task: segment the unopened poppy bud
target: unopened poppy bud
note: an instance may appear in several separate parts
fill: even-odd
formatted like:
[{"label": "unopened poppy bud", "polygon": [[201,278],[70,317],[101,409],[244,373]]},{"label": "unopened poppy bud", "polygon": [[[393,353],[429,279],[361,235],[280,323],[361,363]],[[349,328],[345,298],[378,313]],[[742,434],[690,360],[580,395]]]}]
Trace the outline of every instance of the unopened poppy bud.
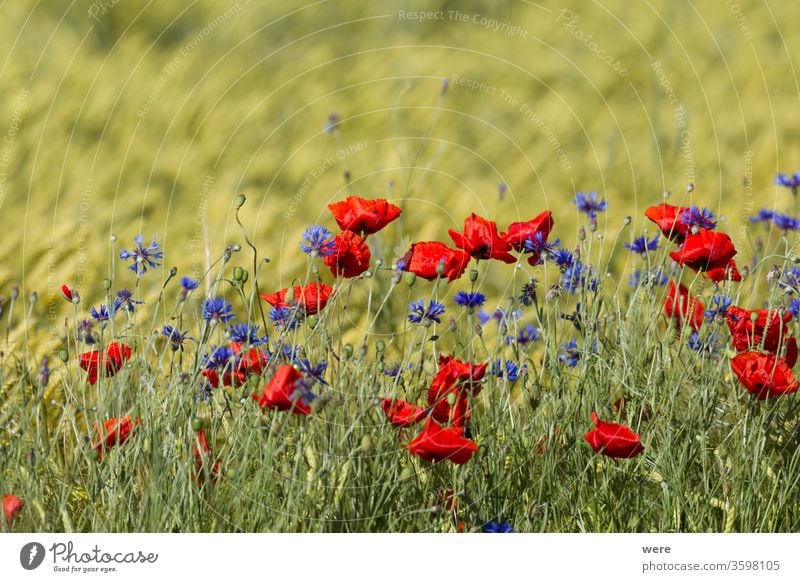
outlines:
[{"label": "unopened poppy bud", "polygon": [[446,271],[446,266],[444,261],[442,261],[437,264],[436,270],[436,274],[440,277],[444,276],[444,275]]},{"label": "unopened poppy bud", "polygon": [[384,352],[385,348],[385,342],[382,340],[378,340],[376,343],[376,350],[379,354],[380,353]]},{"label": "unopened poppy bud", "polygon": [[416,278],[416,274],[412,272],[404,272],[403,275],[403,279],[407,286],[411,287],[415,284]]},{"label": "unopened poppy bud", "polygon": [[471,269],[469,275],[469,280],[473,283],[477,281],[479,273],[478,273],[477,269]]},{"label": "unopened poppy bud", "polygon": [[359,354],[362,358],[366,356],[367,354],[368,349],[366,343],[363,343],[359,348]]},{"label": "unopened poppy bud", "polygon": [[169,273],[169,277],[172,278],[176,276],[178,271],[177,267],[174,267],[174,266],[170,268]]},{"label": "unopened poppy bud", "polygon": [[317,265],[313,265],[311,269],[312,274],[316,276],[315,277],[319,275],[319,269]]},{"label": "unopened poppy bud", "polygon": [[289,305],[293,305],[295,301],[295,292],[293,287],[291,287],[285,292],[284,302]]},{"label": "unopened poppy bud", "polygon": [[759,315],[757,312],[753,312],[750,314],[750,318],[752,322],[756,322],[758,319]]},{"label": "unopened poppy bud", "polygon": [[244,270],[242,267],[238,266],[234,268],[233,273],[233,277],[235,281],[237,281],[241,282],[243,278],[244,274]]},{"label": "unopened poppy bud", "polygon": [[239,209],[245,204],[246,200],[246,196],[243,194],[238,194],[236,197],[235,201],[235,205],[236,209]]},{"label": "unopened poppy bud", "polygon": [[59,350],[58,355],[59,359],[66,363],[69,358],[69,355],[67,350],[66,349],[63,349]]},{"label": "unopened poppy bud", "polygon": [[66,284],[62,284],[60,289],[63,296],[67,301],[72,302],[73,300],[73,292],[71,288],[67,285]]},{"label": "unopened poppy bud", "polygon": [[199,432],[203,427],[203,423],[202,419],[196,417],[194,418],[193,418],[191,422],[192,430],[195,432]]},{"label": "unopened poppy bud", "polygon": [[107,291],[111,288],[111,280],[107,278],[103,280],[102,285],[103,289]]},{"label": "unopened poppy bud", "polygon": [[243,270],[241,282],[244,283],[249,279],[249,274],[247,270]]},{"label": "unopened poppy bud", "polygon": [[361,451],[365,453],[369,453],[371,449],[372,443],[371,438],[369,435],[365,435],[362,437],[361,444],[361,448],[360,446]]},{"label": "unopened poppy bud", "polygon": [[377,258],[375,262],[376,268],[376,269],[381,267],[383,264],[383,259],[379,258]]},{"label": "unopened poppy bud", "polygon": [[448,394],[447,399],[449,406],[454,406],[457,398],[456,394],[452,392]]},{"label": "unopened poppy bud", "polygon": [[407,467],[404,467],[400,474],[400,480],[407,480],[413,477],[414,476],[414,472],[413,468],[409,465],[405,466]]},{"label": "unopened poppy bud", "polygon": [[632,220],[631,216],[626,216],[624,219],[624,223],[626,226],[631,224]]},{"label": "unopened poppy bud", "polygon": [[306,321],[309,327],[313,329],[317,326],[319,322],[319,318],[315,315],[306,318]]},{"label": "unopened poppy bud", "polygon": [[352,355],[353,353],[353,349],[351,344],[345,344],[343,347],[343,355],[345,359],[349,359]]},{"label": "unopened poppy bud", "polygon": [[30,294],[29,299],[29,301],[31,305],[36,304],[38,300],[38,294],[35,290]]}]

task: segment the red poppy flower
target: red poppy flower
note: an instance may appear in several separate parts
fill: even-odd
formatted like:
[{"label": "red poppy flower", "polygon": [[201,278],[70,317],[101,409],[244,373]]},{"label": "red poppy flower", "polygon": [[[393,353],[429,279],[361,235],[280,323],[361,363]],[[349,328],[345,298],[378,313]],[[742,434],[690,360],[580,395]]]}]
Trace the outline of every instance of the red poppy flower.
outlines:
[{"label": "red poppy flower", "polygon": [[682,266],[687,266],[696,271],[707,271],[722,268],[726,268],[733,257],[737,252],[730,238],[727,234],[715,231],[701,230],[694,234],[690,234],[686,236],[682,245],[678,251],[670,252],[670,257]]},{"label": "red poppy flower", "polygon": [[758,399],[762,400],[792,393],[798,389],[798,382],[787,363],[783,358],[770,353],[762,353],[754,351],[745,351],[734,356],[731,361],[731,368],[741,383],[750,394],[756,395]]},{"label": "red poppy flower", "polygon": [[301,398],[296,396],[298,381],[302,379],[302,374],[298,369],[290,365],[281,365],[277,370],[263,390],[261,394],[253,393],[252,398],[256,400],[261,408],[267,407],[281,411],[291,410],[294,414],[307,415],[311,413],[311,409]]},{"label": "red poppy flower", "polygon": [[473,213],[464,220],[464,234],[450,228],[448,232],[456,247],[462,249],[475,258],[481,260],[496,259],[508,263],[513,263],[517,261],[508,251],[512,249],[510,243],[499,235],[496,223],[485,219]]},{"label": "red poppy flower", "polygon": [[230,346],[232,350],[238,357],[237,372],[246,375],[251,374],[260,375],[264,370],[268,362],[267,353],[262,349],[257,347],[253,347],[243,352],[241,350],[242,346],[242,342],[231,342]]},{"label": "red poppy flower", "polygon": [[4,516],[6,525],[10,525],[18,513],[23,509],[25,502],[21,499],[11,494],[4,494]]},{"label": "red poppy flower", "polygon": [[99,370],[103,369],[107,377],[113,376],[121,369],[125,361],[130,358],[132,351],[130,347],[118,342],[111,342],[102,354],[98,351],[87,352],[79,355],[80,367],[88,372],[88,380],[91,384],[95,384],[98,378]]},{"label": "red poppy flower", "polygon": [[738,351],[743,351],[762,346],[763,340],[763,349],[772,353],[776,353],[788,339],[788,324],[793,315],[787,311],[782,313],[774,309],[760,309],[751,311],[734,306],[730,306],[727,311],[726,322],[733,337],[733,347]]},{"label": "red poppy flower", "polygon": [[262,294],[260,297],[275,307],[292,308],[299,305],[303,310],[306,315],[313,315],[324,309],[329,299],[333,292],[333,288],[323,283],[318,284],[316,282],[303,286],[296,286],[291,289],[293,292],[293,297],[292,301],[285,300],[291,288],[286,288],[270,294]]},{"label": "red poppy flower", "polygon": [[640,436],[626,426],[613,423],[608,423],[601,420],[593,410],[592,420],[596,428],[586,433],[584,437],[595,452],[613,458],[633,458],[645,450],[640,441]]},{"label": "red poppy flower", "polygon": [[395,427],[408,427],[419,422],[425,418],[426,414],[426,410],[418,406],[402,400],[397,400],[386,398],[381,400],[381,406],[388,421]]},{"label": "red poppy flower", "polygon": [[[525,245],[526,241],[537,242],[537,234],[542,242],[546,242],[553,227],[554,223],[552,216],[552,212],[546,210],[528,222],[513,222],[509,227],[508,232],[501,235],[511,246],[516,252],[527,252],[531,249],[526,249]],[[538,265],[541,259],[539,253],[533,252],[528,259],[528,263],[532,266]]]},{"label": "red poppy flower", "polygon": [[332,240],[332,252],[324,257],[324,264],[329,267],[334,276],[342,275],[346,278],[358,276],[368,269],[371,256],[370,249],[360,236],[350,231],[343,231]]},{"label": "red poppy flower", "polygon": [[690,228],[680,220],[681,214],[689,208],[674,206],[664,203],[655,206],[649,207],[644,212],[645,216],[655,223],[666,237],[680,244],[690,232]]},{"label": "red poppy flower", "polygon": [[212,463],[211,458],[211,449],[208,443],[204,430],[201,430],[196,433],[193,445],[193,452],[195,457],[197,470],[194,479],[197,484],[202,485],[205,479],[206,470],[210,476],[211,483],[215,483],[221,474],[220,467],[221,463],[221,459],[215,459]]},{"label": "red poppy flower", "polygon": [[729,281],[740,282],[742,278],[741,274],[738,270],[735,262],[732,258],[727,266],[723,268],[711,269],[706,271],[705,274],[710,280],[716,283],[724,280]]},{"label": "red poppy flower", "polygon": [[470,260],[470,255],[462,250],[454,250],[439,242],[422,242],[412,244],[411,248],[401,261],[403,265],[403,270],[415,273],[419,277],[432,281],[438,278],[440,273],[451,282],[459,278],[464,272]]},{"label": "red poppy flower", "polygon": [[328,205],[339,227],[343,230],[365,235],[377,232],[394,220],[401,214],[401,209],[383,199],[368,200],[355,196],[350,196],[343,201]]},{"label": "red poppy flower", "polygon": [[201,373],[208,381],[213,388],[218,388],[220,383],[225,386],[242,386],[246,381],[246,373],[242,368],[232,369],[225,369],[222,375],[221,382],[218,370],[211,368],[209,369],[204,369]]},{"label": "red poppy flower", "polygon": [[698,331],[703,323],[704,305],[700,300],[690,295],[688,289],[682,284],[677,285],[671,279],[668,283],[668,289],[667,296],[664,303],[664,310],[666,317],[675,317],[679,332],[684,322],[688,323],[693,330]]},{"label": "red poppy flower", "polygon": [[[428,403],[432,408],[432,415],[438,422],[445,423],[449,422],[456,426],[461,427],[465,426],[470,414],[468,403],[468,392],[467,388],[471,388],[472,395],[477,395],[481,387],[480,383],[484,377],[489,362],[478,365],[461,361],[450,356],[440,355],[439,361],[440,369],[434,378],[428,391]],[[448,400],[449,394],[455,394],[455,401],[452,406]]]},{"label": "red poppy flower", "polygon": [[443,428],[435,422],[432,418],[428,418],[422,432],[413,439],[408,445],[410,452],[429,462],[439,462],[447,460],[460,465],[466,463],[478,449],[477,444],[471,440],[464,437],[462,429],[454,427]]},{"label": "red poppy flower", "polygon": [[98,460],[102,458],[104,450],[112,447],[116,445],[121,445],[125,443],[139,424],[139,419],[133,420],[129,415],[120,419],[113,417],[103,421],[103,426],[94,425],[94,429],[98,434],[98,438],[93,442],[93,446],[98,453]]}]

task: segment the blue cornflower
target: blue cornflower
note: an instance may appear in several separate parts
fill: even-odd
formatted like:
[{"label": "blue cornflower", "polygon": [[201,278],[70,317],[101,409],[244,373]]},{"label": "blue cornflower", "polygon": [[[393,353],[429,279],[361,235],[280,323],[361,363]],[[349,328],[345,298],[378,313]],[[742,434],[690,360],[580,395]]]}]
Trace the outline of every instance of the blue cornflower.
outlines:
[{"label": "blue cornflower", "polygon": [[596,290],[597,284],[597,279],[593,277],[593,270],[580,262],[576,262],[566,269],[562,275],[561,282],[562,287],[573,294],[582,288],[592,291]]},{"label": "blue cornflower", "polygon": [[643,255],[648,252],[657,250],[659,246],[659,235],[656,235],[652,240],[648,240],[645,236],[641,236],[634,239],[632,243],[625,243],[625,246],[632,252]]},{"label": "blue cornflower", "polygon": [[117,307],[116,301],[114,304],[108,305],[102,305],[98,308],[92,307],[90,310],[90,314],[94,320],[100,323],[104,323],[108,321],[116,315]]},{"label": "blue cornflower", "polygon": [[786,231],[800,230],[800,219],[781,213],[774,212],[772,216],[772,220],[775,226],[780,229]]},{"label": "blue cornflower", "polygon": [[523,284],[518,300],[524,306],[530,306],[535,304],[537,300],[536,289],[538,282],[535,278],[531,278],[528,283]]},{"label": "blue cornflower", "polygon": [[471,292],[459,291],[454,295],[454,300],[457,305],[467,308],[471,313],[474,309],[482,307],[486,300],[486,296],[482,293],[478,292]]},{"label": "blue cornflower", "polygon": [[259,326],[254,324],[245,323],[230,325],[228,332],[231,341],[254,346],[260,345],[268,342],[268,336],[260,337],[259,334]]},{"label": "blue cornflower", "polygon": [[714,321],[716,319],[725,319],[728,315],[728,309],[732,304],[732,298],[724,295],[715,295],[712,299],[713,304],[717,307],[710,309],[707,308],[704,312],[704,316],[710,321]]},{"label": "blue cornflower", "polygon": [[586,213],[591,219],[595,219],[597,211],[598,212],[607,210],[608,203],[604,200],[598,200],[598,192],[591,192],[587,195],[583,192],[578,192],[575,197],[574,201],[579,211]]},{"label": "blue cornflower", "polygon": [[569,250],[563,249],[558,249],[550,255],[551,260],[563,271],[572,266],[574,262],[574,258],[573,254]]},{"label": "blue cornflower", "polygon": [[51,372],[48,363],[48,357],[44,356],[42,359],[40,369],[40,386],[45,386],[49,383],[50,373]]},{"label": "blue cornflower", "polygon": [[222,298],[216,297],[218,298],[207,298],[202,305],[203,319],[207,322],[226,322],[234,318],[233,309],[232,305],[230,304]]},{"label": "blue cornflower", "polygon": [[144,300],[137,300],[133,299],[131,291],[127,289],[123,289],[117,292],[117,299],[115,302],[115,309],[122,308],[132,313],[136,310],[134,306],[144,304]]},{"label": "blue cornflower", "polygon": [[94,344],[97,340],[93,331],[94,325],[94,321],[87,319],[82,319],[77,326],[77,338],[87,344]]},{"label": "blue cornflower", "polygon": [[323,385],[328,385],[324,379],[324,375],[329,364],[324,360],[315,366],[312,366],[309,360],[300,357],[296,362],[299,369],[311,379]]},{"label": "blue cornflower", "polygon": [[408,321],[412,323],[421,324],[428,326],[434,323],[441,323],[441,316],[445,311],[445,307],[442,303],[431,299],[426,309],[424,299],[418,301],[414,301],[409,304],[409,310]]},{"label": "blue cornflower", "polygon": [[516,533],[511,524],[506,522],[491,521],[484,524],[483,529],[483,533]]},{"label": "blue cornflower", "polygon": [[528,253],[532,253],[540,255],[548,255],[553,252],[562,244],[559,238],[549,243],[541,232],[536,232],[533,238],[526,239],[523,243],[523,250]]},{"label": "blue cornflower", "polygon": [[713,230],[717,225],[714,214],[709,208],[700,208],[697,206],[691,206],[683,211],[680,216],[679,219],[681,223],[691,228],[697,227],[698,229]]},{"label": "blue cornflower", "polygon": [[223,369],[227,367],[233,367],[236,357],[232,349],[226,345],[222,345],[224,346],[212,347],[210,354],[204,355],[205,369]]},{"label": "blue cornflower", "polygon": [[578,349],[576,340],[573,339],[562,344],[558,358],[561,361],[565,363],[570,367],[576,367],[580,359],[580,353]]},{"label": "blue cornflower", "polygon": [[539,332],[537,328],[531,324],[528,324],[519,330],[516,338],[516,342],[520,345],[526,345],[534,342],[539,339]]},{"label": "blue cornflower", "polygon": [[796,293],[800,295],[800,267],[793,266],[793,267],[784,270],[783,274],[778,278],[777,283],[780,288],[788,294],[792,295]]},{"label": "blue cornflower", "polygon": [[498,359],[492,362],[491,369],[491,374],[498,377],[504,377],[511,383],[515,382],[518,378],[520,370],[518,365],[512,361],[505,361],[505,363]]},{"label": "blue cornflower", "polygon": [[791,175],[780,173],[776,176],[775,181],[777,185],[785,187],[791,189],[793,194],[797,196],[798,190],[800,187],[800,173],[796,172]]},{"label": "blue cornflower", "polygon": [[193,290],[197,288],[199,284],[199,282],[192,279],[188,277],[182,277],[180,280],[182,291],[186,293]]},{"label": "blue cornflower", "polygon": [[482,325],[486,325],[489,321],[493,319],[497,320],[500,326],[506,326],[509,322],[518,320],[525,314],[520,310],[515,310],[505,311],[502,307],[498,307],[494,312],[490,313],[486,311],[482,310],[478,312],[477,317]]},{"label": "blue cornflower", "polygon": [[296,329],[300,325],[302,318],[302,312],[295,308],[285,307],[273,307],[270,311],[269,315],[276,328],[282,331],[288,331]]},{"label": "blue cornflower", "polygon": [[308,255],[314,257],[324,257],[329,255],[333,252],[334,248],[331,231],[324,227],[319,225],[312,225],[305,229],[303,235],[303,241],[300,245],[303,252]]},{"label": "blue cornflower", "polygon": [[647,288],[651,288],[655,286],[661,286],[666,285],[669,280],[669,276],[665,275],[661,268],[656,267],[651,270],[636,270],[629,276],[629,283],[630,287],[635,288],[641,286]]},{"label": "blue cornflower", "polygon": [[147,272],[147,268],[153,268],[161,265],[155,261],[163,259],[163,251],[160,250],[160,246],[155,240],[146,248],[142,246],[143,237],[140,235],[133,238],[137,245],[133,251],[121,249],[119,257],[125,261],[133,258],[133,263],[129,268],[138,275],[142,275]]},{"label": "blue cornflower", "polygon": [[188,339],[194,339],[188,336],[188,332],[182,332],[170,325],[164,325],[160,333],[168,338],[173,352],[178,350],[183,351],[184,347],[183,342]]},{"label": "blue cornflower", "polygon": [[766,209],[762,209],[755,215],[750,217],[750,221],[754,223],[763,222],[770,222],[772,219],[775,212],[774,210]]},{"label": "blue cornflower", "polygon": [[800,299],[795,298],[790,301],[787,309],[793,316],[796,319],[800,318]]},{"label": "blue cornflower", "polygon": [[715,332],[710,333],[705,339],[701,339],[698,332],[694,331],[689,338],[688,345],[692,350],[697,352],[706,357],[712,357],[721,353],[724,347],[719,334]]}]

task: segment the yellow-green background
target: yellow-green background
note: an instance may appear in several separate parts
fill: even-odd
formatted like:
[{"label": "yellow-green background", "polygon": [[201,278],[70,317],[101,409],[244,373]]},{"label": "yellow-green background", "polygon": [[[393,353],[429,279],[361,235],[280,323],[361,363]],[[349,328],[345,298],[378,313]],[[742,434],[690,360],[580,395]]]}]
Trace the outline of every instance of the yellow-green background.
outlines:
[{"label": "yellow-green background", "polygon": [[[164,243],[167,264],[191,275],[204,263],[204,246],[215,255],[229,242],[242,242],[231,217],[234,193],[248,194],[245,221],[262,253],[274,259],[262,277],[264,287],[279,286],[304,268],[296,243],[304,226],[314,221],[334,226],[324,205],[346,194],[341,163],[313,176],[340,147],[362,146],[346,158],[356,194],[406,199],[403,228],[388,231],[387,261],[414,239],[445,238],[472,210],[507,224],[549,208],[555,213],[559,235],[572,245],[576,218],[572,197],[575,190],[597,190],[610,201],[611,234],[625,215],[633,215],[637,232],[646,226],[640,212],[668,190],[676,201],[704,204],[729,218],[731,235],[740,243],[743,210],[792,202],[771,183],[776,172],[800,168],[797,132],[799,85],[793,55],[800,54],[796,2],[642,2],[616,1],[559,3],[507,2],[231,2],[55,1],[7,1],[0,6],[0,162],[2,166],[0,285],[7,295],[11,281],[21,281],[24,294],[36,289],[50,306],[60,282],[73,282],[87,299],[100,296],[99,280],[108,273],[109,235],[115,233],[124,248],[138,232]],[[684,107],[697,189],[686,196],[687,167],[674,109]],[[456,10],[470,21],[417,21],[400,18],[400,10]],[[507,92],[517,103],[454,83],[440,99],[441,78],[469,78]],[[630,73],[622,77],[575,35],[586,34]],[[519,28],[515,38],[472,22],[476,14]],[[323,131],[327,115],[335,110],[343,118],[341,141]],[[652,63],[659,60],[678,102],[671,104]],[[306,180],[310,187],[289,219],[283,215]],[[563,167],[543,127],[561,144],[570,168]],[[543,121],[538,126],[520,112],[524,103]],[[562,9],[579,17],[568,29]],[[496,192],[500,181],[509,186],[502,201]],[[203,189],[210,175],[214,186],[204,199]]]}]

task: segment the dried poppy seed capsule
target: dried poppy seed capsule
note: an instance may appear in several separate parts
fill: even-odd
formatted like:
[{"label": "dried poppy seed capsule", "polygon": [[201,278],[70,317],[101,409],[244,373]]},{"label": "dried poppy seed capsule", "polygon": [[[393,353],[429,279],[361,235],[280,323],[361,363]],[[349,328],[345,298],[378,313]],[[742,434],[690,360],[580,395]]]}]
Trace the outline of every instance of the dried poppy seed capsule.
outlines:
[{"label": "dried poppy seed capsule", "polygon": [[580,241],[585,241],[586,239],[586,232],[585,227],[581,226],[578,232],[577,237]]},{"label": "dried poppy seed capsule", "polygon": [[479,274],[477,269],[471,269],[469,275],[469,280],[473,283],[477,281],[478,277]]}]

